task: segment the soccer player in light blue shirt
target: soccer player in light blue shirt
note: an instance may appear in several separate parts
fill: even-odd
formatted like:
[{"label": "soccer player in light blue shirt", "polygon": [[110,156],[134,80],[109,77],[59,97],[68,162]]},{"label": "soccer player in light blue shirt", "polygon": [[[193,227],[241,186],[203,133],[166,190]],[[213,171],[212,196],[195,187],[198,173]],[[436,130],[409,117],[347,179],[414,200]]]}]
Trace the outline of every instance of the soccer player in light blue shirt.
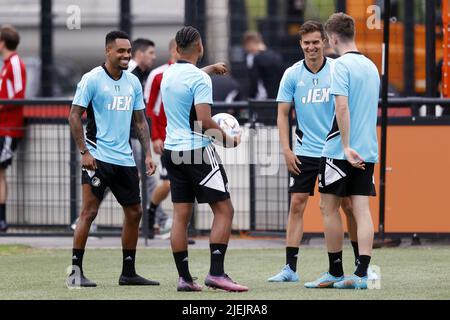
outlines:
[{"label": "soccer player in light blue shirt", "polygon": [[[290,176],[289,191],[291,195],[291,203],[286,231],[286,264],[278,274],[268,279],[269,282],[295,282],[299,280],[296,270],[300,244],[303,233],[303,216],[309,196],[313,195],[316,181],[319,171],[320,160],[326,137],[329,132],[334,113],[334,102],[330,94],[332,59],[324,57],[324,50],[326,39],[325,31],[322,24],[316,21],[307,21],[300,27],[300,45],[306,58],[298,62],[286,70],[280,84],[277,100],[278,104],[278,123],[280,138]],[[294,102],[297,122],[294,151],[289,148],[289,121],[291,102]],[[352,236],[357,233],[351,210],[351,203],[342,207],[349,220],[349,232]]]},{"label": "soccer player in light blue shirt", "polygon": [[[136,131],[145,153],[146,174],[151,175],[156,170],[150,152],[150,133],[145,115],[141,84],[134,74],[126,72],[131,55],[131,46],[128,35],[121,31],[112,31],[106,35],[106,62],[101,66],[95,68],[83,76],[77,88],[70,113],[69,121],[73,137],[81,154],[83,202],[82,209],[74,234],[72,257],[72,272],[67,281],[68,287],[95,287],[96,283],[91,281],[84,276],[82,264],[86,243],[90,227],[96,216],[105,192],[109,188],[123,208],[125,216],[122,236],[123,254],[123,266],[118,285],[159,285],[158,282],[139,277],[135,270],[135,258],[140,219],[142,215],[138,175],[129,140],[131,122],[133,118]],[[85,137],[81,118],[84,112],[87,112],[86,136]]]},{"label": "soccer player in light blue shirt", "polygon": [[247,287],[235,283],[224,273],[224,260],[232,226],[233,208],[229,194],[226,173],[211,143],[210,135],[219,135],[231,142],[231,147],[238,146],[241,136],[230,137],[211,119],[212,91],[211,79],[205,72],[197,68],[196,64],[203,55],[203,47],[200,33],[195,28],[188,26],[179,30],[175,36],[179,60],[164,72],[161,87],[162,98],[167,119],[166,136],[163,155],[170,182],[172,200],[174,207],[173,223],[171,233],[171,246],[179,277],[176,291],[201,291],[202,287],[193,280],[188,267],[187,230],[195,199],[200,203],[208,203],[214,213],[210,239],[210,269],[205,281],[206,286],[229,291],[248,291]]},{"label": "soccer player in light blue shirt", "polygon": [[[355,28],[353,18],[343,13],[336,13],[329,18],[325,26],[331,46],[341,57],[335,60],[331,86],[331,92],[335,100],[335,118],[326,142],[321,163],[319,182],[328,252],[332,254],[336,254],[342,251],[343,230],[341,220],[338,211],[342,198],[349,196],[354,208],[353,212],[357,223],[359,252],[358,263],[354,274],[339,281],[334,281],[333,287],[341,289],[353,288],[362,289],[367,289],[367,273],[372,253],[374,230],[369,204],[369,196],[375,196],[375,189],[373,175],[374,165],[378,159],[378,148],[376,128],[380,82],[377,68],[372,62],[358,51],[355,42]],[[331,269],[342,268],[342,259],[336,256],[335,265],[330,265]]]}]

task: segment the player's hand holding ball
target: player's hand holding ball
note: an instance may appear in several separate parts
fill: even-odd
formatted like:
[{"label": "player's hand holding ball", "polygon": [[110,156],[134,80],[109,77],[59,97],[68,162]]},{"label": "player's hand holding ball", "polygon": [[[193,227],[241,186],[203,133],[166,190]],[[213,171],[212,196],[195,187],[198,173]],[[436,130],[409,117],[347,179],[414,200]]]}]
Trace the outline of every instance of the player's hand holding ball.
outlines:
[{"label": "player's hand holding ball", "polygon": [[242,131],[238,122],[236,118],[230,114],[226,113],[220,113],[213,116],[212,118],[226,134],[226,137],[223,137],[222,141],[218,141],[221,139],[215,139],[215,143],[220,144],[227,148],[233,148],[239,145],[241,142]]}]

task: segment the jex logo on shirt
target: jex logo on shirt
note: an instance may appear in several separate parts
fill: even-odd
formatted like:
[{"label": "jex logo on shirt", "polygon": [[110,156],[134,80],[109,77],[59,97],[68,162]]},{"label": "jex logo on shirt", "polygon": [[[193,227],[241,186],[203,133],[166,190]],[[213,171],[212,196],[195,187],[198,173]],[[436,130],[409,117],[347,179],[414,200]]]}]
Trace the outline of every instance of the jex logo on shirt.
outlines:
[{"label": "jex logo on shirt", "polygon": [[132,96],[114,96],[113,99],[113,103],[107,105],[107,109],[110,110],[125,111],[129,111],[131,108]]}]

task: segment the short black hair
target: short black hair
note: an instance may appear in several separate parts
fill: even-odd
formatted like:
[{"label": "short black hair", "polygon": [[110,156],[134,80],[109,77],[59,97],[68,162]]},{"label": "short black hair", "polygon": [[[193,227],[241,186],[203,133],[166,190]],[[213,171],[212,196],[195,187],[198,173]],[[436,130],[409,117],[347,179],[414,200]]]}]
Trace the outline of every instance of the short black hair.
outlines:
[{"label": "short black hair", "polygon": [[155,43],[151,40],[142,38],[138,38],[133,41],[131,47],[132,45],[131,53],[132,57],[134,57],[136,52],[138,51],[142,51],[142,52],[146,51],[148,47],[154,47],[155,45]]},{"label": "short black hair", "polygon": [[5,47],[9,50],[13,51],[16,50],[18,45],[20,41],[20,37],[18,32],[17,31],[13,26],[9,25],[5,25],[0,28],[0,41],[4,41],[5,43]]},{"label": "short black hair", "polygon": [[175,38],[177,45],[181,50],[185,50],[190,48],[191,45],[201,39],[201,37],[199,31],[195,28],[191,26],[185,26],[176,33],[176,37]]},{"label": "short black hair", "polygon": [[115,41],[117,39],[125,39],[130,40],[130,39],[129,35],[125,32],[118,30],[114,30],[116,31],[112,31],[107,34],[105,40],[105,46],[106,46],[110,43]]}]

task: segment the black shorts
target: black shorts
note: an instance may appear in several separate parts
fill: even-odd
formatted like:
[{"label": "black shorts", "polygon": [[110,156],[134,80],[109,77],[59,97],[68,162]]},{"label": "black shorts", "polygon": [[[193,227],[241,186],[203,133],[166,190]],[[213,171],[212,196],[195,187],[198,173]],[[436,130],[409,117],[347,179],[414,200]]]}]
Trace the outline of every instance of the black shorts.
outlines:
[{"label": "black shorts", "polygon": [[372,196],[376,195],[373,172],[374,174],[374,163],[365,163],[365,171],[354,167],[346,160],[340,160],[322,157],[320,162],[319,185],[319,193],[332,194],[341,197],[346,197],[354,195]]},{"label": "black shorts", "polygon": [[212,203],[230,198],[228,187],[228,180],[224,169],[219,157],[216,153],[215,148],[211,145],[206,147],[193,150],[183,151],[177,151],[165,150],[163,155],[170,182],[172,202],[177,203],[193,203],[196,198],[198,203]]},{"label": "black shorts", "polygon": [[166,160],[164,156],[162,155],[161,154],[160,161],[159,172],[160,180],[169,180],[167,169]]},{"label": "black shorts", "polygon": [[314,195],[314,191],[315,185],[319,172],[320,162],[320,158],[312,157],[301,156],[297,156],[301,163],[299,166],[301,173],[297,175],[290,173],[289,186],[289,193],[308,193],[312,196]]},{"label": "black shorts", "polygon": [[1,169],[5,169],[12,164],[12,161],[20,139],[18,138],[11,137],[7,136],[3,136],[1,137],[0,138],[0,167]]},{"label": "black shorts", "polygon": [[109,188],[119,203],[123,206],[133,205],[141,202],[140,193],[138,172],[136,167],[121,166],[100,161],[96,159],[97,167],[95,171],[82,170],[82,184],[90,184],[92,192],[101,202],[105,194],[106,189]]}]

